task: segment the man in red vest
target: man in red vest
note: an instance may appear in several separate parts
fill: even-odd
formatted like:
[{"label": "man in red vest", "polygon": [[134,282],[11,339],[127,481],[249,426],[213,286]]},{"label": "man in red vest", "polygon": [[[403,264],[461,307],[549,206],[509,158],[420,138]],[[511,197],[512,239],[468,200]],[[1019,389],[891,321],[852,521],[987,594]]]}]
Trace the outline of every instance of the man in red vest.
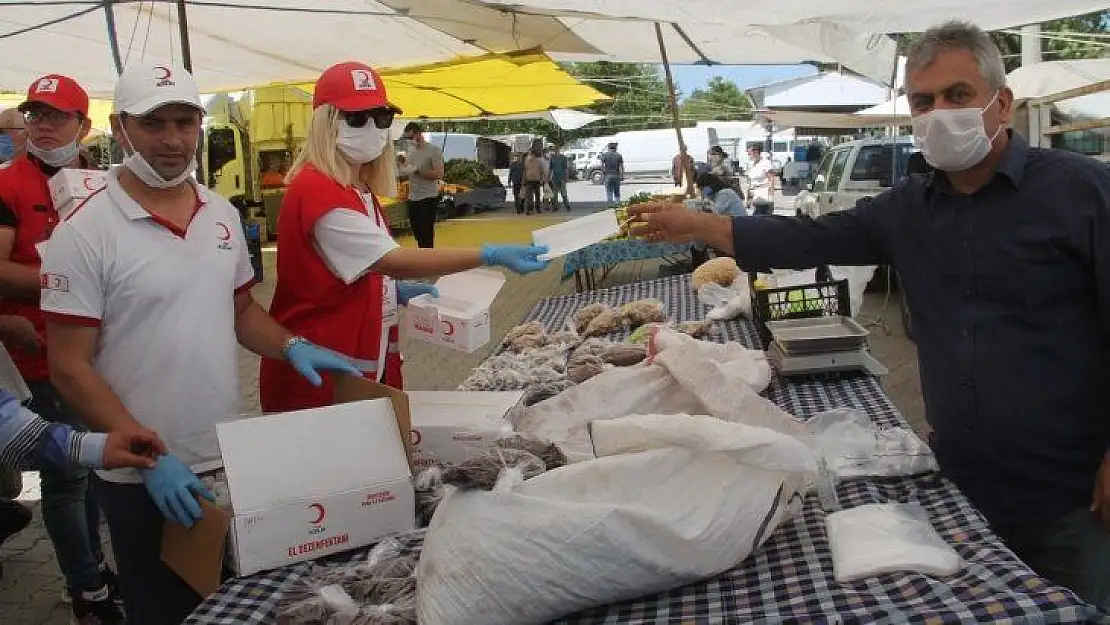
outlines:
[{"label": "man in red vest", "polygon": [[[26,154],[16,157],[0,176],[0,313],[28,318],[43,341],[41,345],[11,345],[11,355],[31,392],[30,409],[48,421],[76,425],[81,424],[50,383],[45,347],[45,325],[40,306],[40,256],[36,246],[49,239],[59,219],[48,186],[48,180],[62,168],[87,167],[78,156],[79,144],[91,129],[88,117],[89,97],[72,78],[54,74],[41,77],[29,87],[26,99],[18,108],[26,120]],[[42,510],[45,527],[54,545],[58,563],[66,579],[68,594],[77,622],[122,623],[122,615],[116,606],[115,575],[104,563],[99,534],[100,514],[95,504],[87,499],[87,469],[49,469],[42,471]]]}]

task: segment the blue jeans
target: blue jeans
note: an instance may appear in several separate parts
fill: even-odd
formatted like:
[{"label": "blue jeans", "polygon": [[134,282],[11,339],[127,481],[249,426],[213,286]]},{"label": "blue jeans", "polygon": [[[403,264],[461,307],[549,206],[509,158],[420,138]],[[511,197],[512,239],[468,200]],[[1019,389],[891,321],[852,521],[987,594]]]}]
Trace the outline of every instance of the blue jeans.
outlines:
[{"label": "blue jeans", "polygon": [[1071,589],[1085,601],[1110,611],[1110,533],[1100,525],[1088,509],[1084,508],[1075,511],[1047,527],[1022,529],[1012,532],[1004,541],[1033,571],[1059,585]]},{"label": "blue jeans", "polygon": [[93,475],[92,489],[105,515],[108,525],[120,582],[120,588],[129,625],[179,625],[200,603],[203,599],[161,559],[161,548],[164,519],[142,484],[108,482]]},{"label": "blue jeans", "polygon": [[[44,526],[54,546],[57,561],[70,590],[97,588],[103,584],[99,566],[103,557],[99,534],[100,512],[94,501],[87,497],[88,470],[79,468],[46,468],[40,472],[42,497],[41,504]],[[82,427],[73,413],[57,393],[49,380],[27,381],[32,397],[27,407],[45,420]]]},{"label": "blue jeans", "polygon": [[606,175],[605,178],[604,183],[606,191],[607,201],[609,205],[619,204],[621,201],[620,187],[621,183],[621,179],[619,175]]}]

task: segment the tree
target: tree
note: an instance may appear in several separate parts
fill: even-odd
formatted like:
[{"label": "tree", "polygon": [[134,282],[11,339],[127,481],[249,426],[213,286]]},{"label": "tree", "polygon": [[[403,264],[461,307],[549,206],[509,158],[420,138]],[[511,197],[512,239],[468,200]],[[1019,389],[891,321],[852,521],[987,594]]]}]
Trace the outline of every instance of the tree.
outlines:
[{"label": "tree", "polygon": [[687,121],[716,120],[731,120],[750,119],[752,106],[746,93],[742,92],[734,82],[719,76],[715,76],[710,79],[704,89],[695,89],[683,103],[681,107],[682,118]]},{"label": "tree", "polygon": [[[1088,14],[1046,22],[1042,26],[1042,32],[1047,34],[1049,38],[1041,39],[1043,60],[1060,60],[1090,58],[1097,58],[1108,55],[1107,40],[1104,38],[1084,36],[1093,34],[1104,35],[1110,22],[1110,9]],[[1003,55],[1007,73],[1021,66],[1021,36],[1011,32],[996,31],[989,33]],[[905,55],[914,41],[920,36],[917,32],[893,35],[898,43],[899,54]]]}]

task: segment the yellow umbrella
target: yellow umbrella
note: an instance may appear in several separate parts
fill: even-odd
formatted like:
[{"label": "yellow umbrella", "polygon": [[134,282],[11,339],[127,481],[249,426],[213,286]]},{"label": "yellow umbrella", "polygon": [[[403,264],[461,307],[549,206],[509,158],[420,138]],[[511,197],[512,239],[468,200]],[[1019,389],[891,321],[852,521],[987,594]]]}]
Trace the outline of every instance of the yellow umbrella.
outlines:
[{"label": "yellow umbrella", "polygon": [[[526,113],[558,108],[574,108],[609,100],[609,96],[580,82],[540,51],[524,51],[473,57],[462,57],[449,62],[395,69],[384,69],[380,72],[391,102],[402,109],[404,118],[454,119]],[[313,93],[313,83],[300,83],[295,86],[308,93]]]}]

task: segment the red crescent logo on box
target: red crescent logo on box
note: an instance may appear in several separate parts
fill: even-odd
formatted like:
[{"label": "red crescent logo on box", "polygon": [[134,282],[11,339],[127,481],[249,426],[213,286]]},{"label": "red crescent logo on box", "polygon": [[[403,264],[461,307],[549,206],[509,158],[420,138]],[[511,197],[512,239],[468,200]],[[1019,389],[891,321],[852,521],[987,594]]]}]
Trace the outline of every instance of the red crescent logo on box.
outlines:
[{"label": "red crescent logo on box", "polygon": [[230,240],[231,234],[229,229],[226,224],[220,222],[216,222],[216,226],[220,231],[217,238],[222,241]]},{"label": "red crescent logo on box", "polygon": [[418,447],[421,443],[422,439],[422,435],[419,430],[415,429],[410,429],[410,437],[411,443],[413,447]]},{"label": "red crescent logo on box", "polygon": [[453,324],[449,321],[444,321],[442,322],[446,327],[444,334],[446,336],[453,336],[455,332],[455,328]]},{"label": "red crescent logo on box", "polygon": [[57,78],[42,78],[36,83],[35,92],[40,94],[45,93],[57,93],[60,82]]},{"label": "red crescent logo on box", "polygon": [[317,526],[321,524],[324,520],[326,516],[326,512],[324,507],[318,503],[313,503],[308,506],[309,509],[314,510],[316,514],[316,518],[311,521],[312,524]]},{"label": "red crescent logo on box", "polygon": [[95,191],[101,188],[105,185],[104,180],[98,177],[92,176],[85,176],[82,182],[85,189],[89,191]]}]

